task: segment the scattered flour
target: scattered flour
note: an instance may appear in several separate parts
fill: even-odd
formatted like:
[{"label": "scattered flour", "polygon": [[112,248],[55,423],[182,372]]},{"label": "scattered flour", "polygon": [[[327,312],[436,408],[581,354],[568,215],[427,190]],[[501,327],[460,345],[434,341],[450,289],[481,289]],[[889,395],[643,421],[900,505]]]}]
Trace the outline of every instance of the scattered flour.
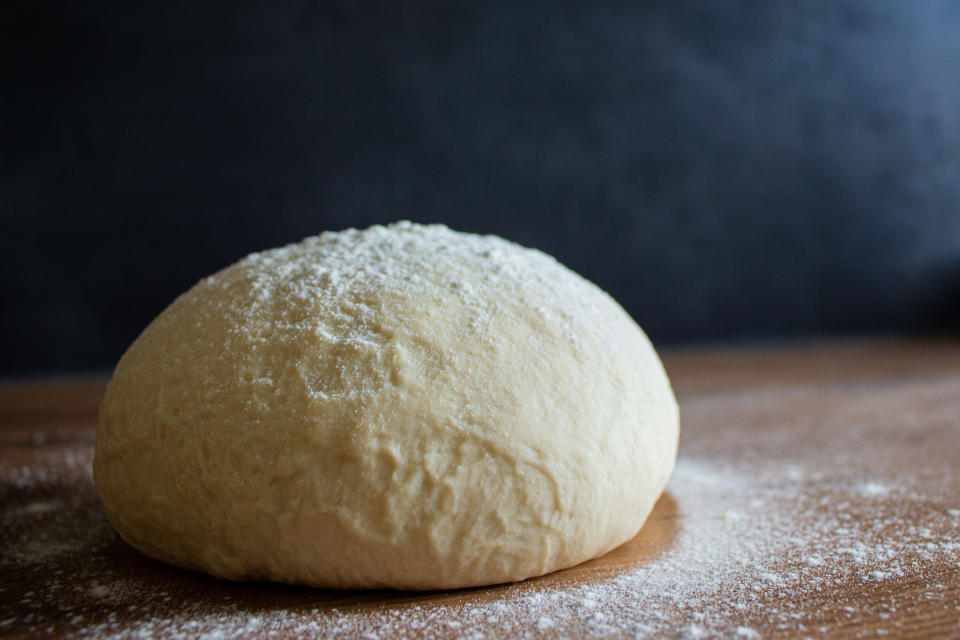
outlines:
[{"label": "scattered flour", "polygon": [[[76,465],[71,472],[85,489],[81,496],[37,497],[2,515],[4,552],[0,570],[15,568],[23,575],[47,576],[12,612],[0,604],[0,628],[21,630],[30,635],[58,629],[74,637],[226,640],[254,636],[388,638],[406,634],[427,638],[480,639],[496,628],[497,634],[520,638],[552,637],[556,635],[703,638],[714,637],[759,638],[758,625],[801,631],[800,601],[827,593],[838,584],[877,582],[921,574],[930,562],[958,556],[955,515],[931,507],[924,523],[911,522],[901,509],[904,500],[883,500],[898,488],[859,478],[834,478],[826,489],[821,475],[804,473],[796,467],[771,472],[682,456],[667,492],[682,515],[682,524],[660,554],[621,573],[589,584],[558,586],[546,579],[490,589],[489,597],[455,599],[434,605],[400,594],[378,608],[310,606],[271,607],[242,605],[244,585],[223,586],[241,598],[201,599],[109,563],[114,536],[99,507],[88,473]],[[20,469],[14,474],[18,487],[29,483],[30,470]],[[849,616],[858,609],[836,605]],[[2,585],[0,603],[11,598]],[[880,613],[896,611],[893,603]]]},{"label": "scattered flour", "polygon": [[[822,637],[869,619],[871,632],[903,635],[898,626],[915,621],[918,603],[960,624],[956,578],[960,565],[960,507],[951,474],[954,463],[949,445],[930,453],[943,463],[905,467],[899,450],[873,449],[898,460],[861,455],[859,467],[840,458],[872,438],[877,402],[897,406],[903,398],[886,389],[869,397],[870,413],[857,413],[857,403],[833,409],[830,418],[849,426],[823,450],[796,450],[789,426],[766,416],[767,406],[756,393],[722,399],[753,419],[751,437],[765,437],[763,454],[742,450],[743,438],[691,439],[684,448],[662,506],[625,559],[644,553],[644,557],[585,581],[572,572],[512,585],[427,596],[400,593],[338,594],[279,586],[227,584],[148,561],[120,543],[106,519],[91,480],[92,437],[89,431],[39,439],[22,430],[13,446],[10,432],[0,432],[0,627],[4,637],[153,638],[224,640],[253,637],[393,638],[397,637],[477,639],[495,636],[517,638],[585,637],[754,638],[773,630],[774,635]],[[938,425],[953,425],[956,418],[955,387],[943,386],[940,404],[923,401]],[[796,421],[827,421],[808,414],[811,396],[799,393],[778,395],[777,403],[797,401]],[[715,400],[685,406],[707,425]],[[908,423],[890,431],[899,438]]]},{"label": "scattered flour", "polygon": [[869,497],[878,497],[885,496],[891,492],[891,488],[884,484],[877,482],[866,482],[857,487],[857,492],[861,495]]}]

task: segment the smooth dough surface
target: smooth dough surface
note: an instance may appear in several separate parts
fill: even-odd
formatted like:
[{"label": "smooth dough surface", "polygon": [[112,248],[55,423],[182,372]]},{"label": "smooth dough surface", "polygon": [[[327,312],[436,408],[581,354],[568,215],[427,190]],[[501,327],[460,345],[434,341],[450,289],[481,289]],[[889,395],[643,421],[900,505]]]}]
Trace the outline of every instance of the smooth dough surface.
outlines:
[{"label": "smooth dough surface", "polygon": [[611,297],[549,256],[499,239],[406,223],[324,234],[289,246],[252,255],[202,281],[178,298],[145,329],[118,363],[100,409],[94,466],[94,477],[111,522],[126,541],[153,558],[229,579],[264,579],[322,587],[431,589],[475,586],[519,580],[574,565],[609,551],[637,533],[665,485],[675,462],[679,423],[677,404],[660,361],[643,332]]}]

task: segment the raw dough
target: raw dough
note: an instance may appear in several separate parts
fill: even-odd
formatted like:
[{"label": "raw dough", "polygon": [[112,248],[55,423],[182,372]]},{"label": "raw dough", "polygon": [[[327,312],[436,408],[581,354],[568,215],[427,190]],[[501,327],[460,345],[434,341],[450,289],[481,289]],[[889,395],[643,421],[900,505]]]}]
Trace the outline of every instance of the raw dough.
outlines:
[{"label": "raw dough", "polygon": [[574,565],[607,552],[636,534],[665,485],[676,458],[678,407],[661,363],[643,332],[609,295],[544,254],[497,238],[402,222],[388,226],[323,234],[282,248],[251,255],[192,287],[150,324],[119,361],[100,409],[94,466],[95,480],[110,520],[125,540],[151,557],[229,579],[265,579],[323,587],[431,589],[473,586],[519,580]]}]

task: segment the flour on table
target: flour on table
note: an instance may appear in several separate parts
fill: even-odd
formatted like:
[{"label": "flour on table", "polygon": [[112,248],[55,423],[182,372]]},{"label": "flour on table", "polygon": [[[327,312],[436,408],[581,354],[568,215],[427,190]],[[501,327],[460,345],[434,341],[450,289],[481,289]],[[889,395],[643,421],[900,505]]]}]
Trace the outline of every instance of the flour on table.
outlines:
[{"label": "flour on table", "polygon": [[[384,639],[407,633],[422,637],[482,638],[495,628],[499,635],[521,638],[552,637],[575,627],[577,635],[630,637],[661,636],[758,638],[756,620],[785,629],[800,630],[794,603],[809,597],[823,597],[834,585],[854,581],[868,583],[921,575],[926,562],[960,557],[956,514],[930,505],[921,523],[907,519],[904,509],[930,502],[905,490],[907,477],[896,484],[792,468],[769,470],[682,456],[667,491],[683,515],[683,527],[660,557],[611,578],[582,586],[544,587],[529,582],[504,588],[488,601],[453,604],[399,604],[355,611],[347,607],[305,607],[294,610],[246,609],[234,599],[201,602],[159,589],[151,580],[115,571],[107,579],[100,563],[113,535],[90,492],[86,501],[58,502],[59,498],[38,498],[0,515],[2,527],[15,531],[0,560],[0,570],[9,566],[50,572],[49,579],[11,616],[0,604],[0,628],[26,629],[31,634],[62,630],[75,637],[204,639],[219,640],[260,635]],[[876,604],[881,621],[897,610],[897,602]],[[858,616],[860,609],[836,603],[839,615]],[[943,599],[943,586],[933,583],[926,598]],[[883,494],[863,489],[876,483],[885,487]],[[0,602],[10,601],[14,594],[0,591]],[[30,473],[22,471],[17,476],[22,483]]]}]

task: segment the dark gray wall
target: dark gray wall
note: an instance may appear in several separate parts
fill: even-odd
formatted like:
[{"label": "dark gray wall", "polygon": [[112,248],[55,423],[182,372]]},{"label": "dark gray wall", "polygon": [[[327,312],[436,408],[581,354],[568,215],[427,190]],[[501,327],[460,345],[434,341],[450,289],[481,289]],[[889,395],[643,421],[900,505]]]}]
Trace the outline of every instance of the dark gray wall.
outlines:
[{"label": "dark gray wall", "polygon": [[546,250],[612,292],[659,343],[836,333],[956,328],[960,296],[960,5],[956,2],[797,1],[783,2],[411,2],[367,3],[165,2],[4,3],[0,14],[3,82],[0,106],[0,374],[109,368],[142,327],[181,290],[248,252],[296,240],[319,231],[406,218],[496,234]]}]

